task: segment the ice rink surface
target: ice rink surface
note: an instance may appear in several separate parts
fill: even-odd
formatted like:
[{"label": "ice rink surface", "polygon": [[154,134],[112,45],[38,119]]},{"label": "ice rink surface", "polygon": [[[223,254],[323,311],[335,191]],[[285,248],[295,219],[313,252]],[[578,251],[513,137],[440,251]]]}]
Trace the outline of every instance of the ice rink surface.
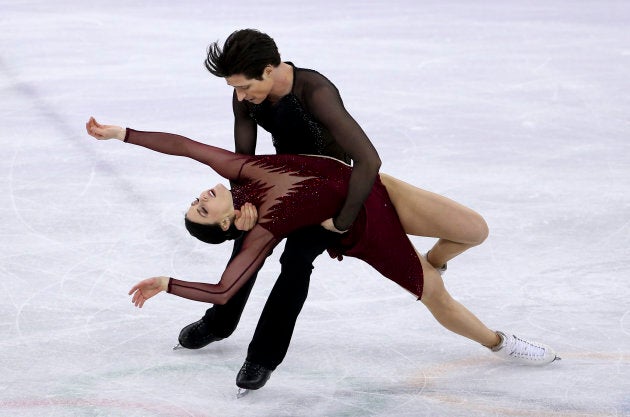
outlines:
[{"label": "ice rink surface", "polygon": [[[627,1],[355,1],[274,2],[154,1],[0,1],[0,208],[1,212],[0,315],[0,416],[383,416],[586,416],[630,416],[630,5]],[[87,118],[140,129],[172,131],[232,150],[231,89],[202,67],[207,45],[243,27],[258,28],[274,37],[285,60],[322,72],[338,86],[347,108],[373,140],[383,161],[382,171],[452,198],[482,213],[492,230],[488,241],[451,262],[444,280],[451,293],[490,326],[554,345],[563,359],[539,370],[503,363],[481,347],[441,328],[418,301],[365,265],[347,258],[341,263],[324,255],[317,260],[310,291],[287,357],[264,388],[237,401],[234,381],[266,298],[279,271],[279,247],[262,270],[238,329],[230,338],[198,351],[172,351],[181,327],[199,318],[208,306],[161,293],[138,311],[125,294],[136,281],[159,274],[215,283],[227,260],[231,245],[212,247],[193,240],[183,228],[182,214],[194,195],[221,179],[200,164],[119,143],[93,141],[83,130]],[[258,153],[274,153],[267,133],[259,133]],[[421,252],[432,246],[432,239],[413,238]]]}]

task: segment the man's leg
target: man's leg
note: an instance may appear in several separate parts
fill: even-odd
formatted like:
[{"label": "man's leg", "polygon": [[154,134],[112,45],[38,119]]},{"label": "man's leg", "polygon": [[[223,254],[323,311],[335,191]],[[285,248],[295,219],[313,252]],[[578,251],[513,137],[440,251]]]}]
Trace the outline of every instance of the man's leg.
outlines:
[{"label": "man's leg", "polygon": [[340,235],[327,231],[318,225],[296,231],[287,238],[284,251],[281,257],[281,273],[270,294],[259,320],[253,339],[249,346],[247,359],[237,378],[237,384],[242,388],[257,389],[263,386],[270,374],[283,360],[287,352],[297,318],[307,296],[311,273],[313,268],[313,261]]},{"label": "man's leg", "polygon": [[[236,328],[257,276],[256,272],[243,287],[224,305],[215,305],[206,311],[206,314],[199,320],[184,327],[181,331],[179,337],[179,342],[181,346],[189,349],[199,349],[213,342],[229,337]],[[235,240],[234,247],[229,263],[239,252],[242,246],[243,237]]]}]

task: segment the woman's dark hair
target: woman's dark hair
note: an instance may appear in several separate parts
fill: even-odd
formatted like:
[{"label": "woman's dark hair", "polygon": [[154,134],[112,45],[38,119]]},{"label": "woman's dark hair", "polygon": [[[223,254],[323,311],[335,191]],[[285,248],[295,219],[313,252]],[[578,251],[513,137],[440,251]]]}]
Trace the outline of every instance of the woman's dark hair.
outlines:
[{"label": "woman's dark hair", "polygon": [[227,240],[232,240],[241,236],[244,232],[237,229],[233,222],[227,231],[223,231],[219,224],[201,224],[190,221],[185,215],[185,227],[191,235],[206,243],[213,244],[219,244],[224,242]]},{"label": "woman's dark hair", "polygon": [[280,64],[280,55],[274,40],[266,34],[254,29],[243,29],[234,32],[227,38],[222,49],[216,41],[208,47],[207,57],[204,63],[207,70],[215,76],[225,78],[237,74],[243,74],[246,78],[261,80],[264,69],[269,65],[276,67]]}]

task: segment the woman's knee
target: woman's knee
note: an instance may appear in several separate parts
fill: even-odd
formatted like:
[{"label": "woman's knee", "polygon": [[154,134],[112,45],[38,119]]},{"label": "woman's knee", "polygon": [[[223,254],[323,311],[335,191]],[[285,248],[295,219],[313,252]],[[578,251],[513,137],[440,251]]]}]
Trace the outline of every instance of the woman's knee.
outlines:
[{"label": "woman's knee", "polygon": [[425,284],[423,290],[422,295],[420,300],[425,304],[430,304],[438,300],[444,295],[445,289],[443,285],[428,285],[425,279]]},{"label": "woman's knee", "polygon": [[477,213],[476,212],[472,219],[471,224],[471,228],[472,232],[471,237],[471,245],[475,246],[479,245],[484,242],[487,238],[489,234],[489,228],[486,221],[482,216]]},{"label": "woman's knee", "polygon": [[424,280],[423,291],[420,300],[428,307],[429,307],[443,303],[450,296],[446,290],[443,280],[435,268],[427,264],[426,265],[423,259]]},{"label": "woman's knee", "polygon": [[465,244],[471,247],[479,245],[485,241],[489,234],[489,228],[484,218],[475,211],[468,209],[464,217],[460,218],[458,223],[454,223],[462,225],[458,229],[459,233],[456,237],[449,239],[455,242]]}]

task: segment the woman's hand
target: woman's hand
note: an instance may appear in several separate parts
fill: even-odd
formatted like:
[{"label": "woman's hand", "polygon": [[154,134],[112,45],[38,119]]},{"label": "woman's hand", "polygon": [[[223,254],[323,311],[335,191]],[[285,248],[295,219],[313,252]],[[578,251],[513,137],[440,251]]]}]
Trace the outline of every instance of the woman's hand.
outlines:
[{"label": "woman's hand", "polygon": [[109,125],[104,125],[100,124],[91,116],[86,125],[86,129],[88,134],[93,137],[99,140],[116,139],[123,141],[127,130],[119,126]]},{"label": "woman's hand", "polygon": [[166,291],[168,286],[169,278],[167,277],[154,277],[138,282],[127,294],[132,295],[132,301],[137,308],[142,308],[145,301],[162,291]]},{"label": "woman's hand", "polygon": [[342,234],[347,232],[347,230],[342,231],[337,229],[335,226],[332,218],[329,218],[321,223],[321,226],[325,228],[327,230],[337,233]]},{"label": "woman's hand", "polygon": [[257,210],[255,206],[250,203],[245,203],[240,210],[235,210],[235,222],[234,224],[237,229],[243,231],[249,231],[256,225],[258,218]]}]

